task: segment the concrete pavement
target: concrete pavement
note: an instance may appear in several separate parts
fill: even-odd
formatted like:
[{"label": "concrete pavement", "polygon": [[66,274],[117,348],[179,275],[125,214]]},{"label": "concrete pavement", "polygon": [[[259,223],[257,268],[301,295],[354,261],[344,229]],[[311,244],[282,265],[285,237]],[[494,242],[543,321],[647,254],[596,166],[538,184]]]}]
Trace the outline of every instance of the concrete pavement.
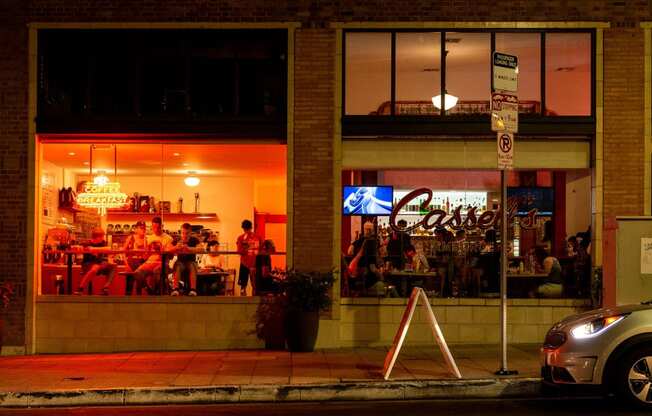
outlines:
[{"label": "concrete pavement", "polygon": [[427,398],[489,397],[520,397],[537,395],[539,387],[538,345],[521,344],[510,346],[508,355],[511,368],[519,370],[518,377],[498,378],[492,373],[499,368],[499,345],[452,345],[451,350],[463,377],[460,381],[449,374],[437,347],[405,347],[401,353],[389,381],[384,381],[381,373],[387,348],[365,348],[321,350],[310,353],[292,353],[285,351],[250,350],[203,352],[138,352],[103,354],[17,356],[0,358],[0,407],[104,405],[284,401],[364,400]]}]

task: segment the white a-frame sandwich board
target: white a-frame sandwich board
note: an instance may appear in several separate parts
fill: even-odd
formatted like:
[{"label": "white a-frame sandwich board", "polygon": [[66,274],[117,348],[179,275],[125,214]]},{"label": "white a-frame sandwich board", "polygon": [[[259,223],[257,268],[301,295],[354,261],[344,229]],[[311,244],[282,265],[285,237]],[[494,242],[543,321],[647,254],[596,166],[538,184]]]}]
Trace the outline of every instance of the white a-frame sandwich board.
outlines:
[{"label": "white a-frame sandwich board", "polygon": [[399,327],[395,336],[391,347],[385,359],[383,371],[384,380],[388,380],[397,359],[408,331],[410,323],[420,298],[434,337],[439,346],[448,368],[453,375],[458,378],[462,377],[460,372],[451,354],[434,314],[429,301],[423,289],[419,287],[415,287],[412,292],[405,310]]}]

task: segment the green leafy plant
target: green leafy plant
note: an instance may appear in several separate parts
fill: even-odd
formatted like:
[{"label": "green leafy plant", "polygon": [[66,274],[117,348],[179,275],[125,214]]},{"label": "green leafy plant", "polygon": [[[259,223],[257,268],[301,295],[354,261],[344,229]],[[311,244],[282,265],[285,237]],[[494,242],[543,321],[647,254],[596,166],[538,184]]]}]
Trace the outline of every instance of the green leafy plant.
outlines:
[{"label": "green leafy plant", "polygon": [[290,310],[299,310],[309,312],[328,310],[332,302],[330,291],[333,285],[335,278],[333,271],[325,272],[303,272],[295,270],[288,270],[287,274],[281,285],[284,294],[286,298],[287,308]]},{"label": "green leafy plant", "polygon": [[8,283],[3,283],[1,284],[0,285],[0,305],[4,309],[6,309],[9,305],[14,293],[12,285]]}]

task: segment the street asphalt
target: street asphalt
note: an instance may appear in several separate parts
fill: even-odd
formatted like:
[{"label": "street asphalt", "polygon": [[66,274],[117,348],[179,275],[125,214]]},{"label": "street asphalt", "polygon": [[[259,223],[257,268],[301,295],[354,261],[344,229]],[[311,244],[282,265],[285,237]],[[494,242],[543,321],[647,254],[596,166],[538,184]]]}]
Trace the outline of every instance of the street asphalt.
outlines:
[{"label": "street asphalt", "polygon": [[278,416],[297,416],[301,415],[320,416],[332,415],[379,416],[419,416],[426,415],[449,416],[472,415],[492,416],[517,415],[552,415],[558,416],[575,415],[607,415],[612,416],[629,415],[650,415],[649,411],[623,408],[621,403],[614,399],[605,399],[597,397],[585,397],[587,398],[555,399],[450,400],[352,402],[252,404],[241,404],[174,406],[116,407],[52,408],[22,409],[0,409],[0,415],[43,415],[54,416],[71,415],[80,416],[119,415],[182,416],[226,415],[259,416],[263,415]]}]

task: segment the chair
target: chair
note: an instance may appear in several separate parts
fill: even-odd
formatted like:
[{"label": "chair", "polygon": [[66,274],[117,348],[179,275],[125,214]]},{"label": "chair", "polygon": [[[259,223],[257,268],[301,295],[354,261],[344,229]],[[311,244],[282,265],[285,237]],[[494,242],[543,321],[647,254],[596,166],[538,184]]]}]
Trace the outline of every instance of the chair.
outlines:
[{"label": "chair", "polygon": [[236,269],[228,269],[226,270],[229,274],[225,277],[225,295],[228,296],[234,296],[235,294],[236,278]]}]

